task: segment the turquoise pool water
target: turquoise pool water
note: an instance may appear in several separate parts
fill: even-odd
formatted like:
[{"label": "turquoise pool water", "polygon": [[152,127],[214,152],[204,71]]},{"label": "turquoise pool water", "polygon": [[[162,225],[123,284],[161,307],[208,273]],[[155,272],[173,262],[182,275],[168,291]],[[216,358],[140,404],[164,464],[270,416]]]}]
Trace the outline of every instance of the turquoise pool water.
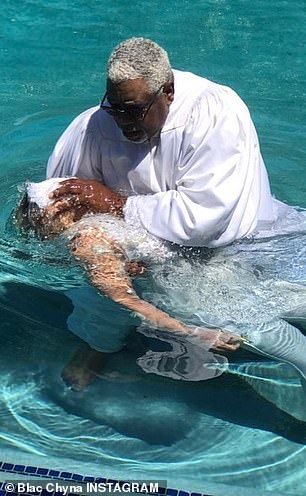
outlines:
[{"label": "turquoise pool water", "polygon": [[73,469],[89,474],[124,478],[135,477],[168,479],[169,486],[215,494],[286,494],[297,496],[305,494],[305,424],[288,414],[297,406],[303,409],[299,385],[293,373],[284,366],[252,357],[242,355],[232,368],[233,373],[208,382],[180,382],[142,372],[135,362],[145,345],[140,337],[130,342],[127,350],[108,363],[103,377],[83,393],[72,393],[64,388],[59,378],[61,369],[79,341],[67,331],[66,320],[72,306],[62,291],[82,284],[82,275],[62,250],[18,237],[8,220],[17,197],[17,186],[26,179],[39,180],[44,177],[44,167],[55,140],[71,119],[82,110],[97,103],[104,90],[104,64],[112,47],[126,37],[139,34],[154,39],[166,48],[175,67],[192,71],[233,87],[248,104],[256,124],[275,195],[283,201],[306,207],[306,89],[305,39],[306,31],[306,14],[304,1],[226,0],[158,2],[154,0],[138,2],[93,0],[50,0],[1,0],[0,12],[1,117],[0,121],[1,211],[0,304],[1,320],[0,339],[2,351],[0,397],[1,419],[1,456],[7,460]]}]

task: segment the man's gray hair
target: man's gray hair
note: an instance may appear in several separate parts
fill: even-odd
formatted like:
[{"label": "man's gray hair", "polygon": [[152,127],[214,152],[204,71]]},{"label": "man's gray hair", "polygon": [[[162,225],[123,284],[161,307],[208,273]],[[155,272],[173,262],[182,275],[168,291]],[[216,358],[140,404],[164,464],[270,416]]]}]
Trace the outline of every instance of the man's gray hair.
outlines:
[{"label": "man's gray hair", "polygon": [[150,92],[155,93],[164,83],[173,81],[173,76],[167,52],[154,42],[148,39],[140,37],[134,37],[124,41],[115,47],[109,58],[107,66],[107,78],[114,84],[118,84],[130,80],[142,78],[147,82]]}]

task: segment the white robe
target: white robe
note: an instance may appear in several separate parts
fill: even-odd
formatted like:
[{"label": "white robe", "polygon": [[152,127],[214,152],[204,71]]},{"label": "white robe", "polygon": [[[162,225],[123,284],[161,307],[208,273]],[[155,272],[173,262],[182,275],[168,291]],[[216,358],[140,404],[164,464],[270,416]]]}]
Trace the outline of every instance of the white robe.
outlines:
[{"label": "white robe", "polygon": [[266,170],[260,152],[257,134],[246,106],[233,90],[192,74],[175,70],[175,96],[159,139],[154,138],[144,143],[134,143],[125,138],[112,117],[98,107],[91,108],[79,115],[70,125],[60,138],[48,162],[47,177],[76,176],[82,178],[99,180],[112,189],[129,196],[124,210],[126,222],[140,224],[153,235],[182,245],[215,247],[228,244],[235,240],[248,236],[264,227],[265,229],[276,220],[278,213],[278,203],[272,198]]}]

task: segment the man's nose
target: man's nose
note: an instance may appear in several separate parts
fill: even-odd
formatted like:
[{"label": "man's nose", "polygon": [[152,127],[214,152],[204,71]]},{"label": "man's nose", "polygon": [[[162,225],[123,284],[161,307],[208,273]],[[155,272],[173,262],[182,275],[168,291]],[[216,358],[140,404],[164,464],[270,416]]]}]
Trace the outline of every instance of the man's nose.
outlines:
[{"label": "man's nose", "polygon": [[121,114],[117,114],[114,118],[116,122],[119,127],[131,125],[135,125],[135,121],[132,117],[132,116],[127,113],[123,113]]}]

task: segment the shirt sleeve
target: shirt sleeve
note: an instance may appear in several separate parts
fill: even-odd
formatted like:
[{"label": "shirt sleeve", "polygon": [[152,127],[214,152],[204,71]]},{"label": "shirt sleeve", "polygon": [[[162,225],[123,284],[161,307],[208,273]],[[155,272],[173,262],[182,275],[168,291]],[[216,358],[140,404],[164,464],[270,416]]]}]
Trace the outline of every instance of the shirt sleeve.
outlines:
[{"label": "shirt sleeve", "polygon": [[93,179],[102,180],[102,171],[100,166],[101,160],[100,149],[94,132],[91,132],[91,127],[95,125],[94,119],[97,106],[87,110],[75,118],[61,136],[58,141],[48,161],[47,168],[47,178],[58,177],[70,177],[75,176],[85,179]]},{"label": "shirt sleeve", "polygon": [[168,191],[145,196],[129,197],[125,209],[125,217],[128,222],[140,222],[152,235],[186,246],[221,246],[247,234],[255,228],[260,188],[258,171],[261,159],[256,132],[246,107],[236,94],[224,88],[219,95],[208,95],[198,100],[192,112],[183,137],[180,163],[176,164],[174,188]]}]

